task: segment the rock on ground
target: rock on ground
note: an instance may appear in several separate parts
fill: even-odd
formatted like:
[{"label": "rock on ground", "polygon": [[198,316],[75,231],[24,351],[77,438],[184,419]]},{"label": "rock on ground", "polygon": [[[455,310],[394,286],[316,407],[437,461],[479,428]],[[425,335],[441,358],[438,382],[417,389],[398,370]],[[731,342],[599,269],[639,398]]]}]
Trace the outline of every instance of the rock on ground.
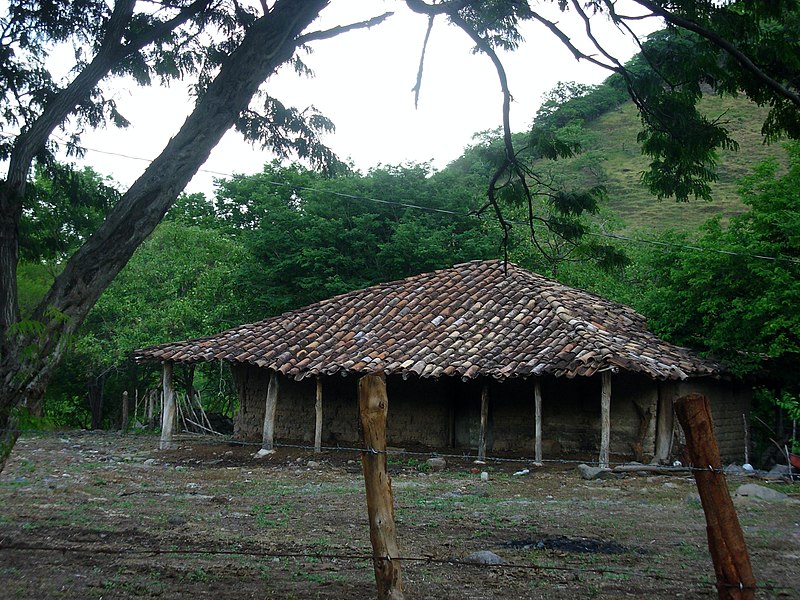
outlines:
[{"label": "rock on ground", "polygon": [[776,490],[763,486],[755,484],[744,484],[737,489],[736,494],[738,496],[750,497],[768,501],[783,501],[788,499],[787,495]]},{"label": "rock on ground", "polygon": [[474,552],[467,556],[465,560],[470,562],[488,565],[496,565],[505,564],[506,561],[491,551],[482,550]]},{"label": "rock on ground", "polygon": [[577,468],[582,478],[586,480],[603,479],[608,479],[613,477],[613,473],[610,469],[603,467],[594,467],[584,464],[580,464]]},{"label": "rock on ground", "polygon": [[443,470],[447,467],[447,463],[445,459],[441,457],[431,457],[425,462],[429,467],[434,470]]}]

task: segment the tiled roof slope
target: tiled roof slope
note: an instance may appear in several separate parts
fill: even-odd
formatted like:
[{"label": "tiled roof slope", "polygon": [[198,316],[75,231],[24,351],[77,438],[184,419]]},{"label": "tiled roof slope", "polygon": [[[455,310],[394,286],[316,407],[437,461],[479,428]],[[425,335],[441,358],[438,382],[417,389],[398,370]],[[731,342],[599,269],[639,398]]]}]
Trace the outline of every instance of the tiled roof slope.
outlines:
[{"label": "tiled roof slope", "polygon": [[506,273],[502,261],[473,261],[450,268],[373,286],[336,297],[262,321],[233,328],[214,336],[151,347],[135,352],[137,360],[191,363],[220,359],[235,363],[247,363],[277,371],[294,378],[341,373],[374,373],[431,378],[450,375],[470,379],[481,375],[499,379],[544,375],[567,376],[589,376],[608,368],[640,373],[656,379],[682,379],[695,376],[720,375],[720,366],[661,340],[647,330],[644,317],[627,307],[564,285],[510,264]]}]

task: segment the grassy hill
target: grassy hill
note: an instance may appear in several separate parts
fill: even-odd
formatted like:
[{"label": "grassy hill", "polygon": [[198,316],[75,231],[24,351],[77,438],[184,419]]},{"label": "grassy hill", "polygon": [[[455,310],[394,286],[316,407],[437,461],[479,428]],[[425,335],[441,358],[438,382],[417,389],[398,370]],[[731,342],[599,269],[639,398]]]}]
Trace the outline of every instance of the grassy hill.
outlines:
[{"label": "grassy hill", "polygon": [[[720,214],[726,219],[745,210],[737,194],[737,181],[743,176],[750,173],[757,163],[770,156],[781,156],[783,151],[779,144],[763,145],[760,130],[767,110],[756,106],[745,98],[725,98],[709,95],[700,102],[701,110],[711,118],[720,117],[740,146],[739,152],[720,151],[717,168],[719,179],[713,186],[713,202],[698,201],[680,202],[670,199],[660,201],[640,183],[640,176],[647,166],[649,160],[641,154],[636,138],[640,128],[640,120],[635,106],[630,101],[584,125],[590,140],[586,148],[586,154],[599,159],[605,174],[605,181],[609,194],[608,207],[622,218],[627,230],[656,229],[671,229],[692,230],[711,217]],[[586,155],[560,161],[556,168],[562,176],[587,178],[594,175],[588,172]]]}]

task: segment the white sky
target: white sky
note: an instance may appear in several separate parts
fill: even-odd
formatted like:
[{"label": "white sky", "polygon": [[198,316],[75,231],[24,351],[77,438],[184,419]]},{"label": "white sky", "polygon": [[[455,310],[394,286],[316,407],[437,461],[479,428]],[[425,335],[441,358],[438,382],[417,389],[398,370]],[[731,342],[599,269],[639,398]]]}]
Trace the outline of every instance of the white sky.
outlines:
[{"label": "white sky", "polygon": [[[414,108],[413,88],[428,18],[413,13],[400,1],[378,0],[340,0],[332,2],[311,30],[360,21],[393,9],[395,14],[376,28],[350,32],[337,37],[312,43],[314,52],[303,59],[316,75],[312,78],[300,77],[288,66],[267,82],[269,94],[300,110],[312,104],[335,123],[337,132],[324,138],[339,156],[364,171],[379,164],[430,161],[439,169],[460,155],[475,133],[500,126],[502,100],[497,76],[487,56],[471,53],[472,43],[464,33],[438,18],[426,54],[423,84],[418,110]],[[126,130],[107,130],[86,134],[83,142],[90,150],[83,162],[128,187],[141,172],[146,163],[106,153],[110,152],[148,159],[154,158],[183,122],[193,103],[185,84],[179,82],[168,89],[117,88],[116,97],[120,110],[133,124]],[[610,73],[585,62],[579,62],[543,27],[530,23],[524,31],[526,41],[518,51],[502,56],[514,101],[511,115],[514,132],[528,128],[544,94],[559,81],[600,82]],[[228,133],[187,189],[212,193],[214,172],[225,175],[258,172],[272,157],[268,152],[252,148],[235,132]],[[638,48],[600,16],[591,20],[596,33],[624,63]],[[566,27],[575,43],[584,39],[583,24],[574,15],[551,11],[551,18]],[[659,23],[649,20],[641,24],[644,32],[656,29]]]}]

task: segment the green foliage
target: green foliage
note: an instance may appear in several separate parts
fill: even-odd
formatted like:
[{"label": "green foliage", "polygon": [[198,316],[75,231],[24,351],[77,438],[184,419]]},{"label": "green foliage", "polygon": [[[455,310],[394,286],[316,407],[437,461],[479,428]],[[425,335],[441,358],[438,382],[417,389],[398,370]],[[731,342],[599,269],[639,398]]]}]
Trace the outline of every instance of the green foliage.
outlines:
[{"label": "green foliage", "polygon": [[496,256],[497,237],[479,219],[463,216],[475,206],[479,192],[465,186],[458,176],[446,173],[432,173],[427,165],[376,168],[366,175],[352,174],[329,179],[298,166],[284,168],[269,164],[260,175],[238,177],[220,182],[216,203],[219,221],[238,234],[250,250],[254,259],[243,265],[237,277],[252,299],[246,318],[260,318],[378,282],[399,278],[473,259]]},{"label": "green foliage", "polygon": [[[766,161],[757,167],[754,174],[744,180],[741,189],[743,200],[751,209],[745,214],[733,218],[725,228],[717,218],[707,223],[700,238],[692,243],[709,251],[704,253],[682,248],[662,249],[650,255],[646,267],[651,274],[642,304],[646,313],[654,315],[651,324],[661,333],[678,342],[705,349],[725,358],[735,371],[743,375],[768,366],[773,375],[796,387],[798,383],[787,367],[796,368],[800,350],[800,317],[795,309],[800,303],[800,207],[797,192],[800,187],[800,146],[795,144],[788,147],[790,165],[787,173],[780,173],[776,160]],[[666,234],[664,240],[683,244],[687,242],[685,235]],[[765,261],[757,256],[775,257]]]},{"label": "green foliage", "polygon": [[238,322],[240,296],[235,275],[236,269],[247,258],[243,246],[223,232],[165,221],[138,251],[97,303],[80,330],[75,345],[75,352],[90,357],[100,365],[119,364],[135,348],[185,337],[206,335]]},{"label": "green foliage", "polygon": [[211,334],[242,321],[241,315],[248,300],[241,292],[235,273],[248,258],[243,245],[224,232],[175,222],[184,218],[176,218],[159,226],[149,240],[143,245],[100,299],[78,331],[47,392],[45,410],[53,418],[74,426],[86,426],[88,414],[85,403],[87,384],[100,382],[102,395],[115,399],[114,409],[124,389],[133,391],[141,374],[136,373],[129,357],[133,350],[157,343]]},{"label": "green foliage", "polygon": [[109,179],[101,176],[89,167],[76,171],[72,166],[54,162],[37,164],[34,177],[27,188],[26,208],[20,222],[20,255],[28,261],[39,261],[44,260],[58,262],[71,254],[94,232],[120,197],[120,193]]}]

